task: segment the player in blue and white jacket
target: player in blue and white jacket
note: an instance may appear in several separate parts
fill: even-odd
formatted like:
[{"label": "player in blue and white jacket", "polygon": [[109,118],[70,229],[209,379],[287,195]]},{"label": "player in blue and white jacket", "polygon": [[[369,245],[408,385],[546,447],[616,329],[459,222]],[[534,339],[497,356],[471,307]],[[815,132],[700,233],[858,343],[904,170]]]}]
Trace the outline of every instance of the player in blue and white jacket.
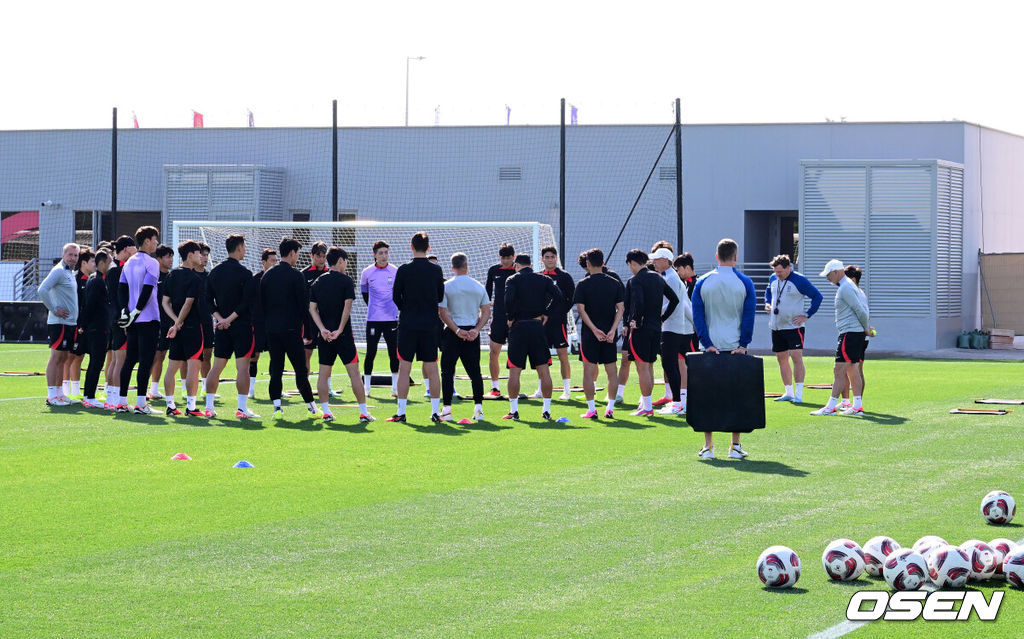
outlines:
[{"label": "player in blue and white jacket", "polygon": [[[805,336],[805,322],[817,312],[823,298],[821,292],[804,276],[794,270],[790,256],[782,253],[774,258],[770,264],[776,273],[770,277],[765,293],[765,310],[768,314],[772,340],[772,350],[777,357],[785,393],[774,401],[785,401],[802,402],[805,371],[802,355]],[[810,299],[810,305],[805,311],[806,299]],[[789,365],[792,358],[792,369]]]}]

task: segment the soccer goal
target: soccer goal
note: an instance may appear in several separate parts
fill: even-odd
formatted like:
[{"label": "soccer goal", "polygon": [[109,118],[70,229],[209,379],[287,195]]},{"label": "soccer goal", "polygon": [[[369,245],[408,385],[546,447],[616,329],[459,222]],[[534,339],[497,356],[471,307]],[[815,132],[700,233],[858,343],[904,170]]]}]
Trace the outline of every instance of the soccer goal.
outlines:
[{"label": "soccer goal", "polygon": [[[353,306],[352,325],[356,342],[363,342],[365,335],[366,306],[358,295],[360,272],[374,262],[372,245],[380,239],[390,244],[390,263],[398,266],[412,259],[410,244],[412,235],[419,231],[426,231],[430,238],[430,253],[436,256],[446,278],[451,276],[450,256],[460,251],[468,256],[471,276],[485,284],[487,269],[498,261],[498,248],[504,241],[512,244],[518,252],[530,253],[537,271],[542,270],[541,247],[555,244],[552,226],[533,222],[382,222],[362,220],[330,222],[172,221],[172,247],[185,240],[203,241],[211,246],[209,269],[226,258],[225,240],[229,235],[240,233],[246,236],[247,253],[243,264],[255,273],[262,269],[260,255],[265,248],[277,249],[283,237],[293,237],[303,244],[297,268],[304,268],[310,264],[309,250],[313,243],[320,241],[346,249],[349,257],[347,274],[356,282],[357,299]],[[569,319],[569,330],[574,332],[575,322]],[[486,331],[481,339],[486,344],[488,336]]]}]

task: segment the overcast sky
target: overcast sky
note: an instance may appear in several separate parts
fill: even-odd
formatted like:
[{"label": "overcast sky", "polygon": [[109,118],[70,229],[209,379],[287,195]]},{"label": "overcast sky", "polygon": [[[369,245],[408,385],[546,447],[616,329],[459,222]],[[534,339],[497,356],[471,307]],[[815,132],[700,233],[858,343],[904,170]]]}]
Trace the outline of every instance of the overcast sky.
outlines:
[{"label": "overcast sky", "polygon": [[1021,70],[1024,3],[887,1],[665,2],[340,2],[325,8],[321,2],[58,2],[5,4],[4,61],[1,67],[0,129],[98,128],[110,126],[110,107],[119,107],[120,126],[131,126],[133,110],[143,127],[191,127],[193,109],[204,114],[206,127],[246,126],[246,109],[253,110],[256,126],[328,126],[331,99],[338,99],[340,126],[401,126],[404,120],[407,56],[426,56],[410,66],[410,125],[433,126],[438,108],[440,125],[504,125],[506,104],[511,107],[511,124],[557,124],[560,97],[579,108],[579,124],[673,122],[672,100],[681,97],[684,123],[854,121],[968,120],[1024,135]]}]

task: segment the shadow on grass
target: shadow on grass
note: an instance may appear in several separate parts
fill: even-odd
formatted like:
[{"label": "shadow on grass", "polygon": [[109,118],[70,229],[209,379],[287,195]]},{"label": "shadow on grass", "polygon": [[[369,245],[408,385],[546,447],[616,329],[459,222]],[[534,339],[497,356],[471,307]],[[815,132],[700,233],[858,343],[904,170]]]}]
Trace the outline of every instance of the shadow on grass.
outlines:
[{"label": "shadow on grass", "polygon": [[841,581],[829,579],[828,582],[833,585],[844,587],[855,587],[859,588],[868,586],[875,585],[877,582],[862,578],[857,578],[859,579],[845,581]]},{"label": "shadow on grass", "polygon": [[258,421],[251,419],[240,419],[238,420],[219,420],[217,425],[230,428],[234,428],[246,430],[261,430],[266,428],[263,424]]},{"label": "shadow on grass", "polygon": [[546,430],[562,430],[585,429],[590,428],[586,426],[579,426],[568,423],[564,423],[553,421],[525,422],[521,421],[520,423],[525,423],[531,428]]},{"label": "shadow on grass", "polygon": [[324,426],[322,421],[318,419],[316,420],[305,420],[298,422],[278,421],[274,424],[275,428],[308,431],[320,431],[324,429]]},{"label": "shadow on grass", "polygon": [[513,428],[512,426],[506,426],[499,424],[482,421],[474,423],[460,426],[464,430],[471,430],[491,432],[498,432],[502,430],[509,430]]},{"label": "shadow on grass", "polygon": [[373,431],[369,430],[366,423],[345,424],[334,422],[330,426],[326,426],[324,430],[339,432],[346,432],[356,434],[372,433]]},{"label": "shadow on grass", "polygon": [[806,471],[794,468],[784,463],[771,461],[746,460],[727,460],[718,458],[709,460],[701,460],[704,464],[718,468],[728,468],[743,472],[750,472],[762,474],[771,474],[794,477],[805,477],[810,474]]},{"label": "shadow on grass", "polygon": [[902,416],[880,413],[866,412],[860,417],[853,418],[864,421],[884,425],[893,425],[907,423],[907,418]]},{"label": "shadow on grass", "polygon": [[422,426],[414,424],[405,424],[417,432],[425,434],[436,434],[450,436],[460,436],[470,434],[463,430],[457,429],[443,422],[441,423],[432,423],[426,426]]},{"label": "shadow on grass", "polygon": [[618,420],[608,421],[603,422],[607,427],[614,428],[619,428],[640,430],[653,428],[657,425],[652,421],[647,421],[637,422]]},{"label": "shadow on grass", "polygon": [[998,529],[1005,528],[1021,528],[1023,524],[1015,523],[1011,523],[997,524],[986,522],[988,526],[994,528]]},{"label": "shadow on grass", "polygon": [[810,591],[804,588],[795,587],[787,588],[770,588],[766,586],[761,589],[767,593],[782,595],[800,595],[805,594]]}]

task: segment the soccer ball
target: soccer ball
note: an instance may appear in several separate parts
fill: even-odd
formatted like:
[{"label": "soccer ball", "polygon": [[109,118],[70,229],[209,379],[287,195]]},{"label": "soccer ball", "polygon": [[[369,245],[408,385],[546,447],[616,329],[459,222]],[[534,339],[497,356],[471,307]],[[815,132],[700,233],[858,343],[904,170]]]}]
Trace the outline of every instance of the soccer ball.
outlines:
[{"label": "soccer ball", "polygon": [[883,577],[889,586],[900,591],[918,589],[928,581],[928,570],[924,558],[918,553],[910,549],[902,548],[892,552],[888,557],[883,568]]},{"label": "soccer ball", "polygon": [[959,588],[964,586],[971,574],[971,562],[968,553],[957,547],[946,544],[938,546],[932,551],[927,560],[929,576],[934,584],[940,587],[946,587]]},{"label": "soccer ball", "polygon": [[926,561],[932,552],[938,547],[944,545],[949,545],[946,540],[940,537],[932,535],[928,535],[919,539],[913,544],[912,549],[923,557]]},{"label": "soccer ball", "polygon": [[1024,547],[1018,547],[1007,554],[1003,562],[1002,568],[1006,578],[1007,582],[1019,588],[1024,588]]},{"label": "soccer ball", "polygon": [[996,524],[1005,524],[1011,522],[1016,513],[1016,509],[1015,502],[1012,496],[1004,491],[997,490],[989,493],[984,497],[981,503],[981,513],[989,523]]},{"label": "soccer ball", "polygon": [[891,553],[901,548],[900,544],[891,538],[886,536],[877,536],[872,538],[864,545],[863,550],[865,562],[865,569],[868,574],[873,577],[878,577],[882,576],[882,571],[885,560]]},{"label": "soccer ball", "polygon": [[996,571],[997,556],[994,550],[985,542],[978,540],[969,540],[960,545],[960,549],[967,553],[971,563],[970,580],[980,581],[990,579]]},{"label": "soccer ball", "polygon": [[987,543],[992,549],[996,559],[995,574],[999,575],[1003,575],[1003,570],[1002,565],[1006,555],[1016,549],[1017,545],[1014,541],[1003,538],[997,538]]},{"label": "soccer ball", "polygon": [[848,581],[858,578],[865,570],[865,556],[863,551],[857,543],[848,539],[838,539],[829,544],[822,555],[822,563],[825,570],[831,579],[839,581]]},{"label": "soccer ball", "polygon": [[801,565],[800,560],[795,552],[787,547],[778,545],[767,548],[758,558],[756,567],[759,578],[768,588],[788,588],[793,586],[800,577]]}]

